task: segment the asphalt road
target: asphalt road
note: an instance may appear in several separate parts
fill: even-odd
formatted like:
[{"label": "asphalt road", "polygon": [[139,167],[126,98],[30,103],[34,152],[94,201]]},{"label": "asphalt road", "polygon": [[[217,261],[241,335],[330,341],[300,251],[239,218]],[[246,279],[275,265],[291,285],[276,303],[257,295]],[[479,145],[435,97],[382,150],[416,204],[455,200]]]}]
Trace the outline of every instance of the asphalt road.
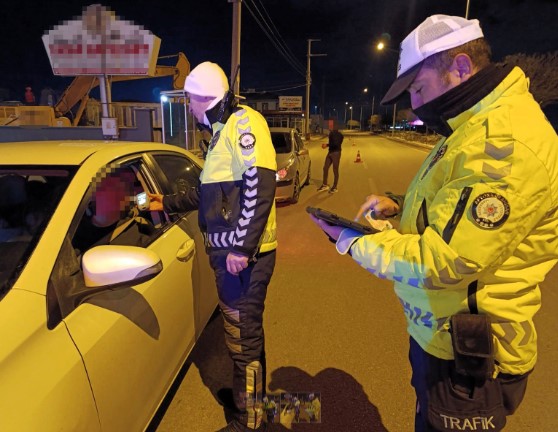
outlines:
[{"label": "asphalt road", "polygon": [[[368,193],[386,191],[403,192],[427,153],[425,149],[402,144],[378,136],[356,135],[347,136],[343,146],[339,192],[333,195],[315,190],[321,183],[321,170],[326,151],[321,149],[319,139],[309,143],[312,160],[312,184],[303,188],[299,204],[277,206],[279,245],[276,269],[268,291],[264,323],[267,348],[268,390],[272,392],[317,392],[322,398],[322,424],[292,424],[292,431],[341,432],[379,431],[402,432],[413,430],[414,396],[410,383],[410,368],[407,361],[408,339],[401,307],[392,291],[392,283],[376,278],[357,266],[350,258],[337,255],[333,246],[311,221],[305,211],[306,206],[321,207],[349,217],[354,215]],[[230,385],[231,364],[224,345],[221,318],[217,315],[208,325],[150,430],[158,432],[193,431],[215,431],[226,424],[225,415],[213,396],[219,388]],[[526,398],[516,414],[509,419],[505,432],[551,432],[558,429],[558,335],[555,315],[558,308],[558,272],[556,268],[542,285],[543,306],[536,318],[539,335],[539,361],[529,381]],[[359,150],[362,163],[354,163]],[[289,430],[281,425],[271,430]]]}]

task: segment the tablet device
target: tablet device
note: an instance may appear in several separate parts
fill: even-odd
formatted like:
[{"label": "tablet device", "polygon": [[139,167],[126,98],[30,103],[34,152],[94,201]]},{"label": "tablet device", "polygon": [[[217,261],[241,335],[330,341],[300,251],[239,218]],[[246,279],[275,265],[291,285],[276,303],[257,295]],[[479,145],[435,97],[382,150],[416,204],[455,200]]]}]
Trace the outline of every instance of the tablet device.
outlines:
[{"label": "tablet device", "polygon": [[381,232],[371,226],[364,225],[360,223],[341,217],[336,214],[320,208],[311,207],[307,207],[306,211],[316,217],[325,221],[330,224],[352,229],[357,231],[363,234],[372,234]]}]

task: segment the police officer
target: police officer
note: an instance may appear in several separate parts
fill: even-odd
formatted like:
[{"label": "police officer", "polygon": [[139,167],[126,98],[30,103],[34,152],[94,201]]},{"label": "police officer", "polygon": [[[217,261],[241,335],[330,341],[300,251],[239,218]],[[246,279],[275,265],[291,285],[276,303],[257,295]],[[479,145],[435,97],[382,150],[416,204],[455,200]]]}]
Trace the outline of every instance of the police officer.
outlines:
[{"label": "police officer", "polygon": [[221,431],[259,430],[263,428],[261,403],[265,387],[265,361],[263,315],[266,292],[274,269],[277,243],[276,234],[275,192],[276,157],[268,125],[261,114],[247,106],[238,105],[222,69],[216,63],[204,62],[193,69],[186,79],[184,88],[189,98],[190,110],[200,124],[212,132],[199,187],[176,195],[158,196],[152,195],[151,211],[163,208],[166,212],[176,212],[199,208],[199,225],[206,238],[206,248],[216,279],[221,311],[224,319],[225,341],[234,364],[232,396],[234,403],[233,420]]},{"label": "police officer", "polygon": [[428,18],[407,36],[401,44],[398,76],[381,103],[395,103],[407,90],[414,111],[420,119],[443,136],[427,158],[409,187],[403,200],[371,194],[356,215],[358,219],[371,208],[378,215],[388,217],[401,213],[399,232],[393,229],[365,236],[313,219],[335,241],[339,253],[350,253],[355,261],[375,275],[395,281],[395,291],[406,315],[409,335],[412,382],[417,398],[415,431],[484,430],[499,431],[522,401],[529,376],[537,360],[537,337],[533,319],[542,302],[539,286],[558,258],[558,137],[528,89],[528,81],[521,68],[490,64],[490,51],[478,21],[443,15],[435,15]]}]

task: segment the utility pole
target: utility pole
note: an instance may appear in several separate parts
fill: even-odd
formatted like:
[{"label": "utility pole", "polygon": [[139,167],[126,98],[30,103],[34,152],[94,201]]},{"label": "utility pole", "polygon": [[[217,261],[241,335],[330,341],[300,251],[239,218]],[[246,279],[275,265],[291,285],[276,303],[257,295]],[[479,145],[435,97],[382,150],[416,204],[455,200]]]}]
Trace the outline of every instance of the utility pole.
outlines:
[{"label": "utility pole", "polygon": [[311,43],[314,41],[320,41],[320,39],[308,39],[307,52],[307,62],[306,85],[306,98],[305,121],[305,133],[306,139],[309,139],[310,131],[310,97],[311,75],[310,58],[314,56],[327,56],[327,54],[311,54]]},{"label": "utility pole", "polygon": [[[235,95],[238,95],[240,91],[240,70],[236,75],[236,80],[234,75],[237,71],[237,66],[240,65],[240,56],[241,34],[241,14],[242,0],[228,0],[229,3],[233,3],[233,13],[232,34],[231,67],[231,72],[230,76],[231,88]],[[235,78],[235,82],[231,81]]]}]

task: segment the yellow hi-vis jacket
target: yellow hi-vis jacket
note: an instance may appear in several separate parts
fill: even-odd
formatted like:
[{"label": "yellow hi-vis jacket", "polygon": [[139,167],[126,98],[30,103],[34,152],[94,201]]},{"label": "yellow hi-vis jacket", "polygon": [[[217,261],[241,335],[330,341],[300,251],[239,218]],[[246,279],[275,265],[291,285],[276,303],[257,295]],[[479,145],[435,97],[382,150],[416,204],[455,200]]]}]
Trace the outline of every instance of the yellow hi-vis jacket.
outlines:
[{"label": "yellow hi-vis jacket", "polygon": [[453,353],[449,329],[449,317],[460,312],[468,313],[468,285],[477,280],[476,299],[479,313],[491,316],[497,373],[523,374],[531,370],[537,361],[537,338],[533,318],[542,303],[539,285],[558,259],[558,137],[528,90],[528,81],[519,68],[515,68],[492,92],[471,108],[448,121],[453,133],[438,143],[423,164],[406,193],[399,232],[394,230],[358,237],[354,231],[344,230],[337,243],[339,253],[351,252],[353,259],[373,274],[395,281],[395,291],[404,309],[410,334],[425,351],[441,359],[453,359]]},{"label": "yellow hi-vis jacket", "polygon": [[201,175],[199,188],[192,188],[179,193],[165,196],[163,202],[165,212],[176,212],[198,209],[199,226],[205,237],[207,252],[220,251],[232,251],[250,257],[273,250],[277,247],[275,198],[276,182],[276,155],[267,123],[261,114],[247,106],[238,105],[227,118],[224,124],[217,122],[212,125],[213,133]]},{"label": "yellow hi-vis jacket", "polygon": [[275,194],[276,182],[276,155],[267,123],[261,114],[247,106],[239,105],[233,112],[224,124],[214,124],[212,137],[201,176],[199,217],[202,230],[206,233],[208,249],[228,249],[250,256],[258,252],[267,252],[277,248],[276,227]]}]

